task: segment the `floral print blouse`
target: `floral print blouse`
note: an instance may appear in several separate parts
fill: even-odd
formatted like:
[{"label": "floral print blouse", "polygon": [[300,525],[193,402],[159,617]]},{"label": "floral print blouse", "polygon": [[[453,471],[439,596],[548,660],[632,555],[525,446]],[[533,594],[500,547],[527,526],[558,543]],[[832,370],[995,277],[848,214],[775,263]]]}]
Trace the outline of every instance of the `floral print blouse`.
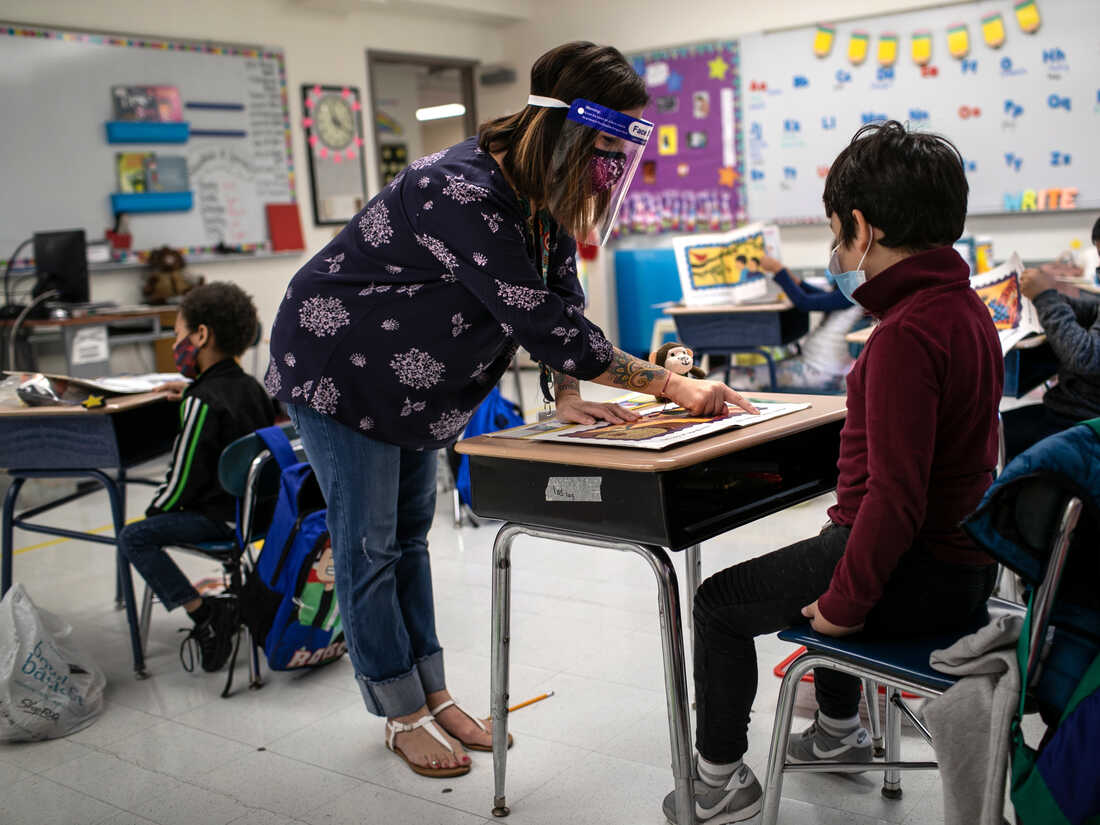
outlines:
[{"label": "floral print blouse", "polygon": [[409,448],[439,448],[456,440],[475,409],[505,372],[519,344],[552,369],[586,380],[605,372],[614,350],[600,329],[583,317],[584,297],[576,274],[575,242],[554,224],[550,224],[547,280],[543,281],[526,212],[495,161],[472,139],[411,163],[292,278],[277,314],[271,334],[271,360],[264,384],[282,402],[306,405],[374,438]]}]

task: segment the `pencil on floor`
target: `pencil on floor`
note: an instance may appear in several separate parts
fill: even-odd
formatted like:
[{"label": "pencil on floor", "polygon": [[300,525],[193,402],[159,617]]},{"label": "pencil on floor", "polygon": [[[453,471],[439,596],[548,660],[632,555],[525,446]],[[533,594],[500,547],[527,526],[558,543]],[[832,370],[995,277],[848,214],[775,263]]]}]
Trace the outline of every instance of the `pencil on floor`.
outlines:
[{"label": "pencil on floor", "polygon": [[550,691],[533,698],[517,704],[509,708],[509,712],[512,712],[548,698],[554,696],[554,691]]}]

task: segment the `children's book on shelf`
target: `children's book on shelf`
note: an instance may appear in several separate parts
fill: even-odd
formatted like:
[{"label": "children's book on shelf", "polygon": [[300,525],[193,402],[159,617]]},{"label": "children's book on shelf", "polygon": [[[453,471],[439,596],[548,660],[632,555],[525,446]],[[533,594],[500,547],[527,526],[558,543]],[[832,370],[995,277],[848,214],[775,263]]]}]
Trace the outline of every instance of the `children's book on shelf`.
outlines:
[{"label": "children's book on shelf", "polygon": [[1019,277],[1023,267],[1020,257],[1015,252],[1003,264],[989,271],[971,278],[971,285],[989,310],[1000,338],[1003,352],[1007,354],[1021,340],[1031,335],[1043,333],[1034,304],[1020,291]]},{"label": "children's book on shelf", "polygon": [[726,416],[695,416],[673,403],[659,403],[649,395],[633,394],[617,402],[642,416],[634,422],[612,424],[604,422],[593,425],[576,425],[551,419],[488,434],[494,437],[597,446],[614,446],[653,450],[661,450],[729,430],[746,427],[809,408],[809,403],[777,403],[750,399],[761,413],[757,415],[745,413],[730,404]]},{"label": "children's book on shelf", "polygon": [[183,192],[189,190],[189,175],[186,157],[156,154],[148,157],[145,162],[147,192]]},{"label": "children's book on shelf", "polygon": [[153,153],[139,152],[122,152],[116,154],[116,163],[118,179],[118,193],[143,193],[148,191],[146,166],[154,157]]},{"label": "children's book on shelf", "polygon": [[121,85],[111,87],[114,120],[121,121],[177,122],[182,121],[182,103],[178,87],[163,85]]}]

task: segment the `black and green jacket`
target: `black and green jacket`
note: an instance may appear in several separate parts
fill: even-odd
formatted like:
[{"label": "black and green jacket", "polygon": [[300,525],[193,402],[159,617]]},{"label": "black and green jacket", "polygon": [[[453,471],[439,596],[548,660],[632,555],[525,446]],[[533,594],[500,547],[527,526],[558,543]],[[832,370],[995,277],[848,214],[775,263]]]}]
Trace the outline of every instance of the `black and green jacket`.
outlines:
[{"label": "black and green jacket", "polygon": [[218,464],[222,450],[236,439],[274,423],[274,410],[272,402],[258,382],[243,371],[234,359],[225,359],[206,370],[185,390],[180,407],[180,429],[174,444],[172,460],[165,482],[158,488],[146,515],[183,511],[198,512],[218,521],[235,521],[235,501],[221,487],[218,480]]}]

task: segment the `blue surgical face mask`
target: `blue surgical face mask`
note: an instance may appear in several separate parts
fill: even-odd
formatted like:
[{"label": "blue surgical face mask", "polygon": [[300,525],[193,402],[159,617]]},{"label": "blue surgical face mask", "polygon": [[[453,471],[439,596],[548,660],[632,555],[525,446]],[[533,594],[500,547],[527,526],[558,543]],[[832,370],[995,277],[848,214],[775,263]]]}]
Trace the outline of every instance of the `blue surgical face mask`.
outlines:
[{"label": "blue surgical face mask", "polygon": [[859,302],[854,297],[854,292],[866,282],[866,272],[861,268],[865,258],[869,251],[871,243],[869,243],[855,270],[840,272],[839,249],[839,243],[833,250],[826,272],[849,301],[859,306]]}]

